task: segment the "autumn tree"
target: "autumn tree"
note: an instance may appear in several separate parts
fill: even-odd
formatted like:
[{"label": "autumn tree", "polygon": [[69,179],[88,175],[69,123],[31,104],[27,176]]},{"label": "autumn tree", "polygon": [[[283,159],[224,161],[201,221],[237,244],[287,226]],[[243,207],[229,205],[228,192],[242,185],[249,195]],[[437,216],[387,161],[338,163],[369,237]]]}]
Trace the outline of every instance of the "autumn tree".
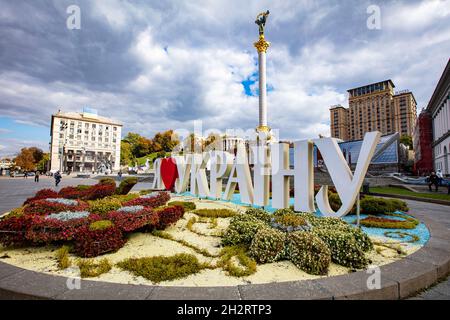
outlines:
[{"label": "autumn tree", "polygon": [[20,152],[14,160],[16,166],[26,171],[31,171],[36,170],[37,166],[37,165],[44,157],[44,152],[40,149],[36,147],[32,147],[28,148],[22,148]]}]

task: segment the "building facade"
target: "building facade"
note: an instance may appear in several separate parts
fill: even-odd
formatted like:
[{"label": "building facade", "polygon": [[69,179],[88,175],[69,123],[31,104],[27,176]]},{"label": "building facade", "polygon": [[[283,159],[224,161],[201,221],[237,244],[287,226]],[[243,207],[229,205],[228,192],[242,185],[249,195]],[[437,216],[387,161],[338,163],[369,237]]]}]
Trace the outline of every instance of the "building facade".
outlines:
[{"label": "building facade", "polygon": [[417,117],[416,108],[417,104],[413,94],[408,91],[403,91],[399,93],[394,93],[395,84],[390,80],[383,81],[348,90],[349,98],[349,108],[345,108],[341,106],[334,106],[330,108],[331,132],[331,136],[345,140],[356,140],[363,139],[366,132],[379,131],[384,135],[391,134],[397,132],[401,135],[413,136],[415,122]]},{"label": "building facade", "polygon": [[415,129],[413,137],[413,145],[415,153],[414,158],[414,173],[418,175],[418,176],[430,174],[433,170],[433,160],[432,155],[433,151],[432,144],[433,140],[432,125],[432,121],[430,113],[425,110],[423,110],[419,115],[416,122]]},{"label": "building facade", "polygon": [[80,113],[72,112],[60,112],[53,115],[51,120],[50,165],[50,171],[90,173],[101,173],[120,170],[120,151],[122,124],[114,120],[99,116],[95,113],[91,112],[84,112]]},{"label": "building facade", "polygon": [[446,175],[450,175],[450,164],[449,160],[450,156],[450,60],[449,60],[431,98],[426,110],[431,114],[432,123],[433,141],[432,145],[433,149],[433,162],[435,170],[441,170]]}]

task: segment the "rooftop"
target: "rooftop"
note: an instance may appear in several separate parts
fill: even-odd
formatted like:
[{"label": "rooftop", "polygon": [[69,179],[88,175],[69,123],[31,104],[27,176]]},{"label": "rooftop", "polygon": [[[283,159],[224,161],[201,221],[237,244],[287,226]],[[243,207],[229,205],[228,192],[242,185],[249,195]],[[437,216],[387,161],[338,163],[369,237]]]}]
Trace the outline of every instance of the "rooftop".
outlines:
[{"label": "rooftop", "polygon": [[122,126],[122,123],[116,120],[100,116],[96,114],[85,112],[65,112],[59,111],[51,116],[56,117],[58,117],[76,120],[88,121],[92,122],[101,123],[105,123],[120,126]]}]

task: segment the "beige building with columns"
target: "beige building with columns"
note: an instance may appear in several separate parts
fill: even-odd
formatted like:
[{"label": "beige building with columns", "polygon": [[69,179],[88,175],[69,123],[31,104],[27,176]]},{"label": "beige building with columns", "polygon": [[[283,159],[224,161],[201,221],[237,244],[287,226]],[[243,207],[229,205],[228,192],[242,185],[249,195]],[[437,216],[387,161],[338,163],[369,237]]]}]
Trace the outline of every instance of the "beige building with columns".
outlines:
[{"label": "beige building with columns", "polygon": [[366,132],[379,131],[384,135],[397,132],[401,135],[413,135],[417,114],[416,108],[417,104],[412,92],[406,90],[394,94],[395,84],[390,80],[383,81],[348,90],[349,98],[349,107],[345,108],[341,105],[330,107],[331,132],[331,136],[345,140],[356,140],[363,139]]},{"label": "beige building with columns", "polygon": [[97,115],[95,111],[89,110],[80,113],[74,112],[63,112],[59,111],[52,115],[51,124],[51,139],[50,146],[51,160],[50,169],[52,172],[59,171],[63,172],[86,173],[116,171],[120,170],[120,149],[122,125],[120,122]]}]

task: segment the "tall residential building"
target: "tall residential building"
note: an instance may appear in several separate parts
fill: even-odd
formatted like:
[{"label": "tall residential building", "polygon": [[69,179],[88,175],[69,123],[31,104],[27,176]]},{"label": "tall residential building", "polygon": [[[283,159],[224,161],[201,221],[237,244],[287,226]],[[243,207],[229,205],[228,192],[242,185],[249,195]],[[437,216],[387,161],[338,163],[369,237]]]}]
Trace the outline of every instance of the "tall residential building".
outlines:
[{"label": "tall residential building", "polygon": [[441,170],[444,174],[449,175],[450,173],[450,116],[450,58],[430,100],[426,110],[431,114],[432,121],[433,141],[432,145],[433,149],[433,154],[434,170]]},{"label": "tall residential building", "polygon": [[63,112],[59,111],[52,115],[51,122],[50,162],[51,160],[50,170],[53,172],[60,170],[62,172],[82,172],[86,173],[112,171],[118,171],[120,168],[120,152],[122,124],[114,120],[99,116],[92,110],[85,110],[81,113],[71,112]]},{"label": "tall residential building", "polygon": [[401,135],[413,135],[417,115],[416,110],[416,101],[413,94],[408,91],[403,91],[399,93],[394,93],[395,84],[390,80],[383,81],[348,90],[349,98],[349,108],[345,108],[341,106],[334,106],[330,108],[331,130],[331,136],[345,140],[356,140],[363,139],[366,132],[379,131],[384,135],[391,134],[397,132]]}]

